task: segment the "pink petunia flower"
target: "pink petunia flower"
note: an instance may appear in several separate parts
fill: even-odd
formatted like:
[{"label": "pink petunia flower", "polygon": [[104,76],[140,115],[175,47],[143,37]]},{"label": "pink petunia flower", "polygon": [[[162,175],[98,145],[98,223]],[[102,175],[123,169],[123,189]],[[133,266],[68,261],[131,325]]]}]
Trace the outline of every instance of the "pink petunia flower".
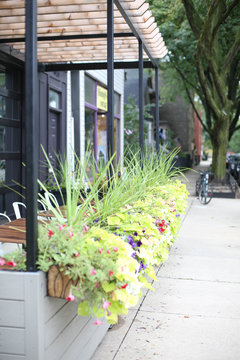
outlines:
[{"label": "pink petunia flower", "polygon": [[121,288],[124,289],[129,285],[127,283],[123,285],[122,284]]},{"label": "pink petunia flower", "polygon": [[68,296],[67,295],[66,299],[68,302],[75,301],[75,296],[70,292]]},{"label": "pink petunia flower", "polygon": [[107,250],[107,254],[110,254],[110,250]]},{"label": "pink petunia flower", "polygon": [[53,231],[49,229],[48,234],[48,235],[50,239],[53,234],[54,236],[54,232]]},{"label": "pink petunia flower", "polygon": [[94,325],[102,325],[102,321],[99,320],[95,320],[97,321],[94,321]]},{"label": "pink petunia flower", "polygon": [[91,277],[92,276],[96,275],[96,270],[93,268],[90,273]]},{"label": "pink petunia flower", "polygon": [[112,249],[116,252],[118,252],[118,248],[116,247],[115,247]]},{"label": "pink petunia flower", "polygon": [[111,304],[109,301],[105,300],[103,303],[102,307],[104,308],[102,309],[107,309]]},{"label": "pink petunia flower", "polygon": [[74,235],[72,232],[69,232],[69,238],[72,238]]},{"label": "pink petunia flower", "polygon": [[12,260],[11,261],[7,261],[6,264],[8,266],[16,267],[16,263]]},{"label": "pink petunia flower", "polygon": [[101,254],[103,250],[104,249],[100,248],[98,250],[99,254]]},{"label": "pink petunia flower", "polygon": [[109,272],[109,273],[110,278],[113,274],[113,271],[111,269]]},{"label": "pink petunia flower", "polygon": [[64,226],[65,227],[67,226],[65,225],[60,224],[59,227],[60,230],[64,230]]},{"label": "pink petunia flower", "polygon": [[5,259],[1,258],[0,259],[0,266],[2,266],[6,264],[6,263]]},{"label": "pink petunia flower", "polygon": [[91,228],[85,224],[84,223],[84,227],[83,232],[86,232]]}]

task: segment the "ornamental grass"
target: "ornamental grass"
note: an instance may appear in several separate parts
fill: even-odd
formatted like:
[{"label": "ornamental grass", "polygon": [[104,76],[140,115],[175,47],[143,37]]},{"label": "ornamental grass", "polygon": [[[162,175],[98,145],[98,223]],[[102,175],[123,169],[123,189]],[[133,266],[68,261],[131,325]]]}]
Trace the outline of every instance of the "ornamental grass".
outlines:
[{"label": "ornamental grass", "polygon": [[[51,266],[55,265],[71,279],[75,281],[76,286],[72,286],[66,299],[68,301],[78,301],[78,314],[82,316],[91,316],[97,318],[94,323],[99,326],[105,317],[110,324],[117,323],[119,314],[127,314],[129,308],[136,305],[141,297],[143,288],[154,290],[152,283],[156,278],[155,272],[158,266],[168,258],[170,248],[180,227],[182,216],[186,208],[188,195],[185,185],[179,180],[181,173],[173,167],[173,160],[177,151],[167,154],[160,152],[157,156],[153,153],[135,154],[128,156],[123,168],[120,164],[113,168],[113,158],[105,165],[97,166],[92,160],[92,179],[88,177],[85,169],[90,157],[82,164],[79,158],[75,155],[75,169],[73,173],[68,161],[63,162],[60,167],[66,188],[66,213],[65,217],[54,202],[49,202],[40,194],[41,199],[54,216],[51,220],[40,223],[38,231],[38,269],[48,273]],[[46,155],[47,162],[54,177],[55,171]],[[39,181],[40,186],[47,192],[45,185]]]}]

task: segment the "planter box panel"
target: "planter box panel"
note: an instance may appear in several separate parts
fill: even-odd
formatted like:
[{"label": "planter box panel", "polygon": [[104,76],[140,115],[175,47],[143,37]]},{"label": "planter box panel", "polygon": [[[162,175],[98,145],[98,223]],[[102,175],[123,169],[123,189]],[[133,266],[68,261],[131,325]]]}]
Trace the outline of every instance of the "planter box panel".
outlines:
[{"label": "planter box panel", "polygon": [[2,327],[0,331],[0,359],[2,359],[2,354],[6,353],[14,355],[25,355],[25,333],[24,329],[10,328],[6,328]]},{"label": "planter box panel", "polygon": [[[48,348],[50,344],[52,344],[55,340],[57,338],[64,332],[75,318],[77,313],[77,304],[75,303],[68,303],[64,300],[64,306],[54,314],[49,321],[45,323],[45,347]],[[85,319],[83,318],[78,318],[82,320],[79,325],[80,327],[85,325]]]},{"label": "planter box panel", "polygon": [[6,327],[11,327],[24,328],[25,324],[24,323],[24,302],[22,301],[1,300],[0,300],[0,312],[1,326]]},{"label": "planter box panel", "polygon": [[[62,358],[62,354],[66,354],[64,359],[69,359],[73,360],[72,351],[71,345],[74,340],[78,338],[81,339],[82,335],[82,331],[88,322],[93,319],[79,317],[77,314],[75,317],[62,332],[59,336],[46,350],[46,360],[59,360]],[[78,350],[81,354],[81,343],[79,340]]]},{"label": "planter box panel", "polygon": [[[91,319],[91,320],[86,326],[81,333],[79,337],[75,339],[71,346],[72,359],[77,360],[81,359],[82,360],[87,360],[91,359],[92,356],[108,330],[109,326],[109,324],[105,320],[101,326],[97,326],[93,324],[94,319]],[[62,354],[64,355],[59,359],[61,360],[65,360],[66,358],[66,354]],[[79,346],[81,346],[81,356],[79,359]]]},{"label": "planter box panel", "polygon": [[4,271],[0,271],[0,283],[1,285],[0,290],[1,288],[0,297],[2,299],[23,300],[24,300],[24,284],[23,273],[17,272],[11,272],[3,270]]},{"label": "planter box panel", "polygon": [[45,323],[49,321],[57,312],[59,312],[62,307],[66,304],[66,300],[64,299],[59,299],[50,297],[46,295],[43,300],[43,305],[45,310],[44,315],[44,321]]},{"label": "planter box panel", "polygon": [[80,360],[89,360],[91,356],[94,352],[108,329],[108,323],[101,326],[94,326],[92,318],[79,317],[77,314],[77,303],[69,303],[62,299],[53,298],[46,296],[47,290],[46,274],[41,272],[34,273],[22,272],[0,271],[0,360]]},{"label": "planter box panel", "polygon": [[0,352],[0,359],[3,360],[26,360],[26,356],[22,355],[18,355],[6,354],[1,354]]}]

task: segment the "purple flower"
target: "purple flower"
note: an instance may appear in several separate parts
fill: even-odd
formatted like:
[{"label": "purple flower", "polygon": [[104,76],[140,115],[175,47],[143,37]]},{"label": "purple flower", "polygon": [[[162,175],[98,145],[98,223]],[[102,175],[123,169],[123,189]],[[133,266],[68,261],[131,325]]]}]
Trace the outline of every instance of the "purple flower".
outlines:
[{"label": "purple flower", "polygon": [[180,217],[180,214],[176,214],[176,217]]},{"label": "purple flower", "polygon": [[142,231],[144,234],[146,230],[144,229]]},{"label": "purple flower", "polygon": [[142,243],[141,241],[137,241],[136,245],[139,247],[143,244]]},{"label": "purple flower", "polygon": [[129,215],[132,213],[128,212],[128,216]]},{"label": "purple flower", "polygon": [[131,235],[129,235],[128,238],[128,242],[132,247],[133,248],[137,247],[136,246],[136,245]]},{"label": "purple flower", "polygon": [[132,253],[131,256],[132,257],[135,259],[137,259],[136,254],[137,253]]},{"label": "purple flower", "polygon": [[133,235],[137,236],[139,234],[135,231],[133,234]]},{"label": "purple flower", "polygon": [[142,270],[145,270],[147,266],[143,264],[142,260],[140,263],[139,272]]}]

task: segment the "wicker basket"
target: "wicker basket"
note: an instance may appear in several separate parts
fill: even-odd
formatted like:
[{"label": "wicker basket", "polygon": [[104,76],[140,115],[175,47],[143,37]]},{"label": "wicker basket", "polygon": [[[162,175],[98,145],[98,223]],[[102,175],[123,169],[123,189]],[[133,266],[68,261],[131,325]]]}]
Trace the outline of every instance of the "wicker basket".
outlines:
[{"label": "wicker basket", "polygon": [[70,279],[68,275],[61,271],[60,270],[58,266],[52,265],[54,266],[51,266],[48,272],[48,295],[54,297],[60,298],[64,298],[64,299],[69,295],[70,291],[71,285],[76,286],[77,286],[80,280],[78,279],[74,280]]}]

